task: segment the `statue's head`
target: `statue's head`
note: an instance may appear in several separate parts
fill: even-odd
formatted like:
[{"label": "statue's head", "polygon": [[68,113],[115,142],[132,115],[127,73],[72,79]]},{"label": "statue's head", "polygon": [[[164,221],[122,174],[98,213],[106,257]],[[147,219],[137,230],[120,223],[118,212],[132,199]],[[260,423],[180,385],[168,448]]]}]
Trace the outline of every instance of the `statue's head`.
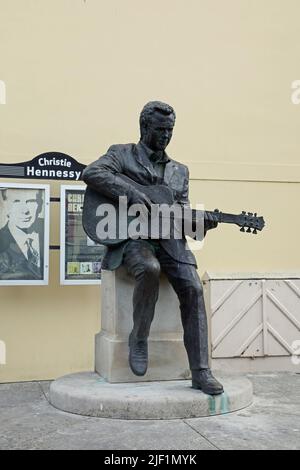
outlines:
[{"label": "statue's head", "polygon": [[142,142],[154,151],[160,151],[165,149],[171,140],[176,117],[174,109],[168,104],[158,101],[152,101],[145,105],[140,115],[140,130]]}]

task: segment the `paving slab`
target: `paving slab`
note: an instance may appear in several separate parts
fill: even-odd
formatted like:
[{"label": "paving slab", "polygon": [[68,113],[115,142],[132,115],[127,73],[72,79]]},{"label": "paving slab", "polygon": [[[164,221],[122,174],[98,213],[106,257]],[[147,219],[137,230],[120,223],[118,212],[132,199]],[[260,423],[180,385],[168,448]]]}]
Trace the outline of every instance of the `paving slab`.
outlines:
[{"label": "paving slab", "polygon": [[254,388],[254,400],[252,405],[242,410],[224,415],[189,419],[159,420],[127,420],[86,417],[60,411],[51,406],[47,401],[49,382],[5,384],[0,384],[0,449],[98,449],[110,451],[117,450],[185,450],[244,449],[300,449],[300,373],[272,373],[270,374],[249,374],[248,377]]},{"label": "paving slab", "polygon": [[280,374],[272,374],[247,375],[253,381],[254,391],[254,403],[246,409],[230,415],[217,416],[212,420],[205,418],[186,421],[197,431],[220,449],[243,449],[274,450],[278,449],[287,450],[300,450],[300,374]]}]

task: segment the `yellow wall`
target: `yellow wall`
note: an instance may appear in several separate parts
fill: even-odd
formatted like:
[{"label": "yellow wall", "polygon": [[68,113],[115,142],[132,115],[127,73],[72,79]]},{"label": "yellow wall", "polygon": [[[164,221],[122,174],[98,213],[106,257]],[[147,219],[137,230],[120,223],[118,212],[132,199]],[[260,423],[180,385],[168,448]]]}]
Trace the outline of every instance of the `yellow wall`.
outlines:
[{"label": "yellow wall", "polygon": [[[300,107],[291,103],[291,83],[300,78],[299,62],[300,46],[300,4],[298,0],[151,0],[0,0],[0,79],[6,83],[6,105],[0,104],[0,161],[4,163],[20,162],[46,151],[62,151],[85,163],[95,160],[112,143],[133,142],[138,140],[138,114],[148,100],[159,99],[173,104],[177,113],[177,123],[168,154],[189,165],[191,174],[191,201],[203,202],[207,208],[237,213],[244,209],[263,214],[268,225],[261,235],[241,234],[234,226],[224,226],[209,235],[203,251],[197,254],[200,271],[300,271],[299,236],[300,165],[299,158]],[[26,287],[1,287],[0,336],[7,346],[7,366],[0,366],[0,381],[47,379],[66,373],[93,368],[93,337],[99,328],[99,288],[92,286],[59,286],[59,268],[58,251],[50,254],[50,286]],[[59,244],[58,205],[51,204],[51,244]],[[59,196],[59,185],[51,183],[51,196]]]}]

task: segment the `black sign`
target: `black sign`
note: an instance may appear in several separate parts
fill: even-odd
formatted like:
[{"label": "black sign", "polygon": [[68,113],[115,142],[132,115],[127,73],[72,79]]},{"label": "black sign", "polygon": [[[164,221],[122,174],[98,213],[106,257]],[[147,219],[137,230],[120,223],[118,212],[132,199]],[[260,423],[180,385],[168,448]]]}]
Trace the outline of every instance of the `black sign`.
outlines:
[{"label": "black sign", "polygon": [[63,153],[57,152],[48,152],[39,155],[29,161],[15,164],[0,164],[0,177],[5,178],[43,179],[68,180],[73,180],[77,181],[81,179],[82,172],[86,166],[78,162],[73,158]]}]

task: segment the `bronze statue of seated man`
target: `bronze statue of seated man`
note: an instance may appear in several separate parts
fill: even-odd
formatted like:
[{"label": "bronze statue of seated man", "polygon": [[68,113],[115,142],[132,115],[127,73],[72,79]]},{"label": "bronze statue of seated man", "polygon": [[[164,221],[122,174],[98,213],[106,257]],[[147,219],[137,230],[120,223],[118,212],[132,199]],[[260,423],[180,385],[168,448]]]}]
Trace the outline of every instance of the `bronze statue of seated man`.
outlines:
[{"label": "bronze statue of seated man", "polygon": [[[164,272],[179,298],[184,337],[184,343],[187,353],[192,376],[192,386],[214,396],[223,392],[223,387],[212,375],[208,362],[208,340],[207,321],[202,286],[198,275],[195,257],[189,249],[184,235],[179,239],[129,239],[116,246],[109,247],[102,264],[103,269],[114,270],[123,263],[129,272],[136,279],[133,297],[133,328],[129,337],[129,364],[134,374],[141,376],[146,373],[148,364],[148,338],[158,296],[160,271]],[[124,144],[111,146],[105,155],[85,168],[83,175],[83,179],[89,187],[114,200],[126,194],[129,204],[143,204],[150,209],[151,203],[149,197],[121,177],[125,175],[141,185],[148,186],[163,182],[172,190],[175,202],[183,206],[189,204],[188,196],[189,180],[188,167],[171,159],[165,151],[171,139],[175,122],[175,113],[172,107],[162,102],[154,101],[145,105],[140,116],[140,127],[141,137],[138,144]],[[210,212],[205,219],[204,232],[217,226],[217,220]]]}]

